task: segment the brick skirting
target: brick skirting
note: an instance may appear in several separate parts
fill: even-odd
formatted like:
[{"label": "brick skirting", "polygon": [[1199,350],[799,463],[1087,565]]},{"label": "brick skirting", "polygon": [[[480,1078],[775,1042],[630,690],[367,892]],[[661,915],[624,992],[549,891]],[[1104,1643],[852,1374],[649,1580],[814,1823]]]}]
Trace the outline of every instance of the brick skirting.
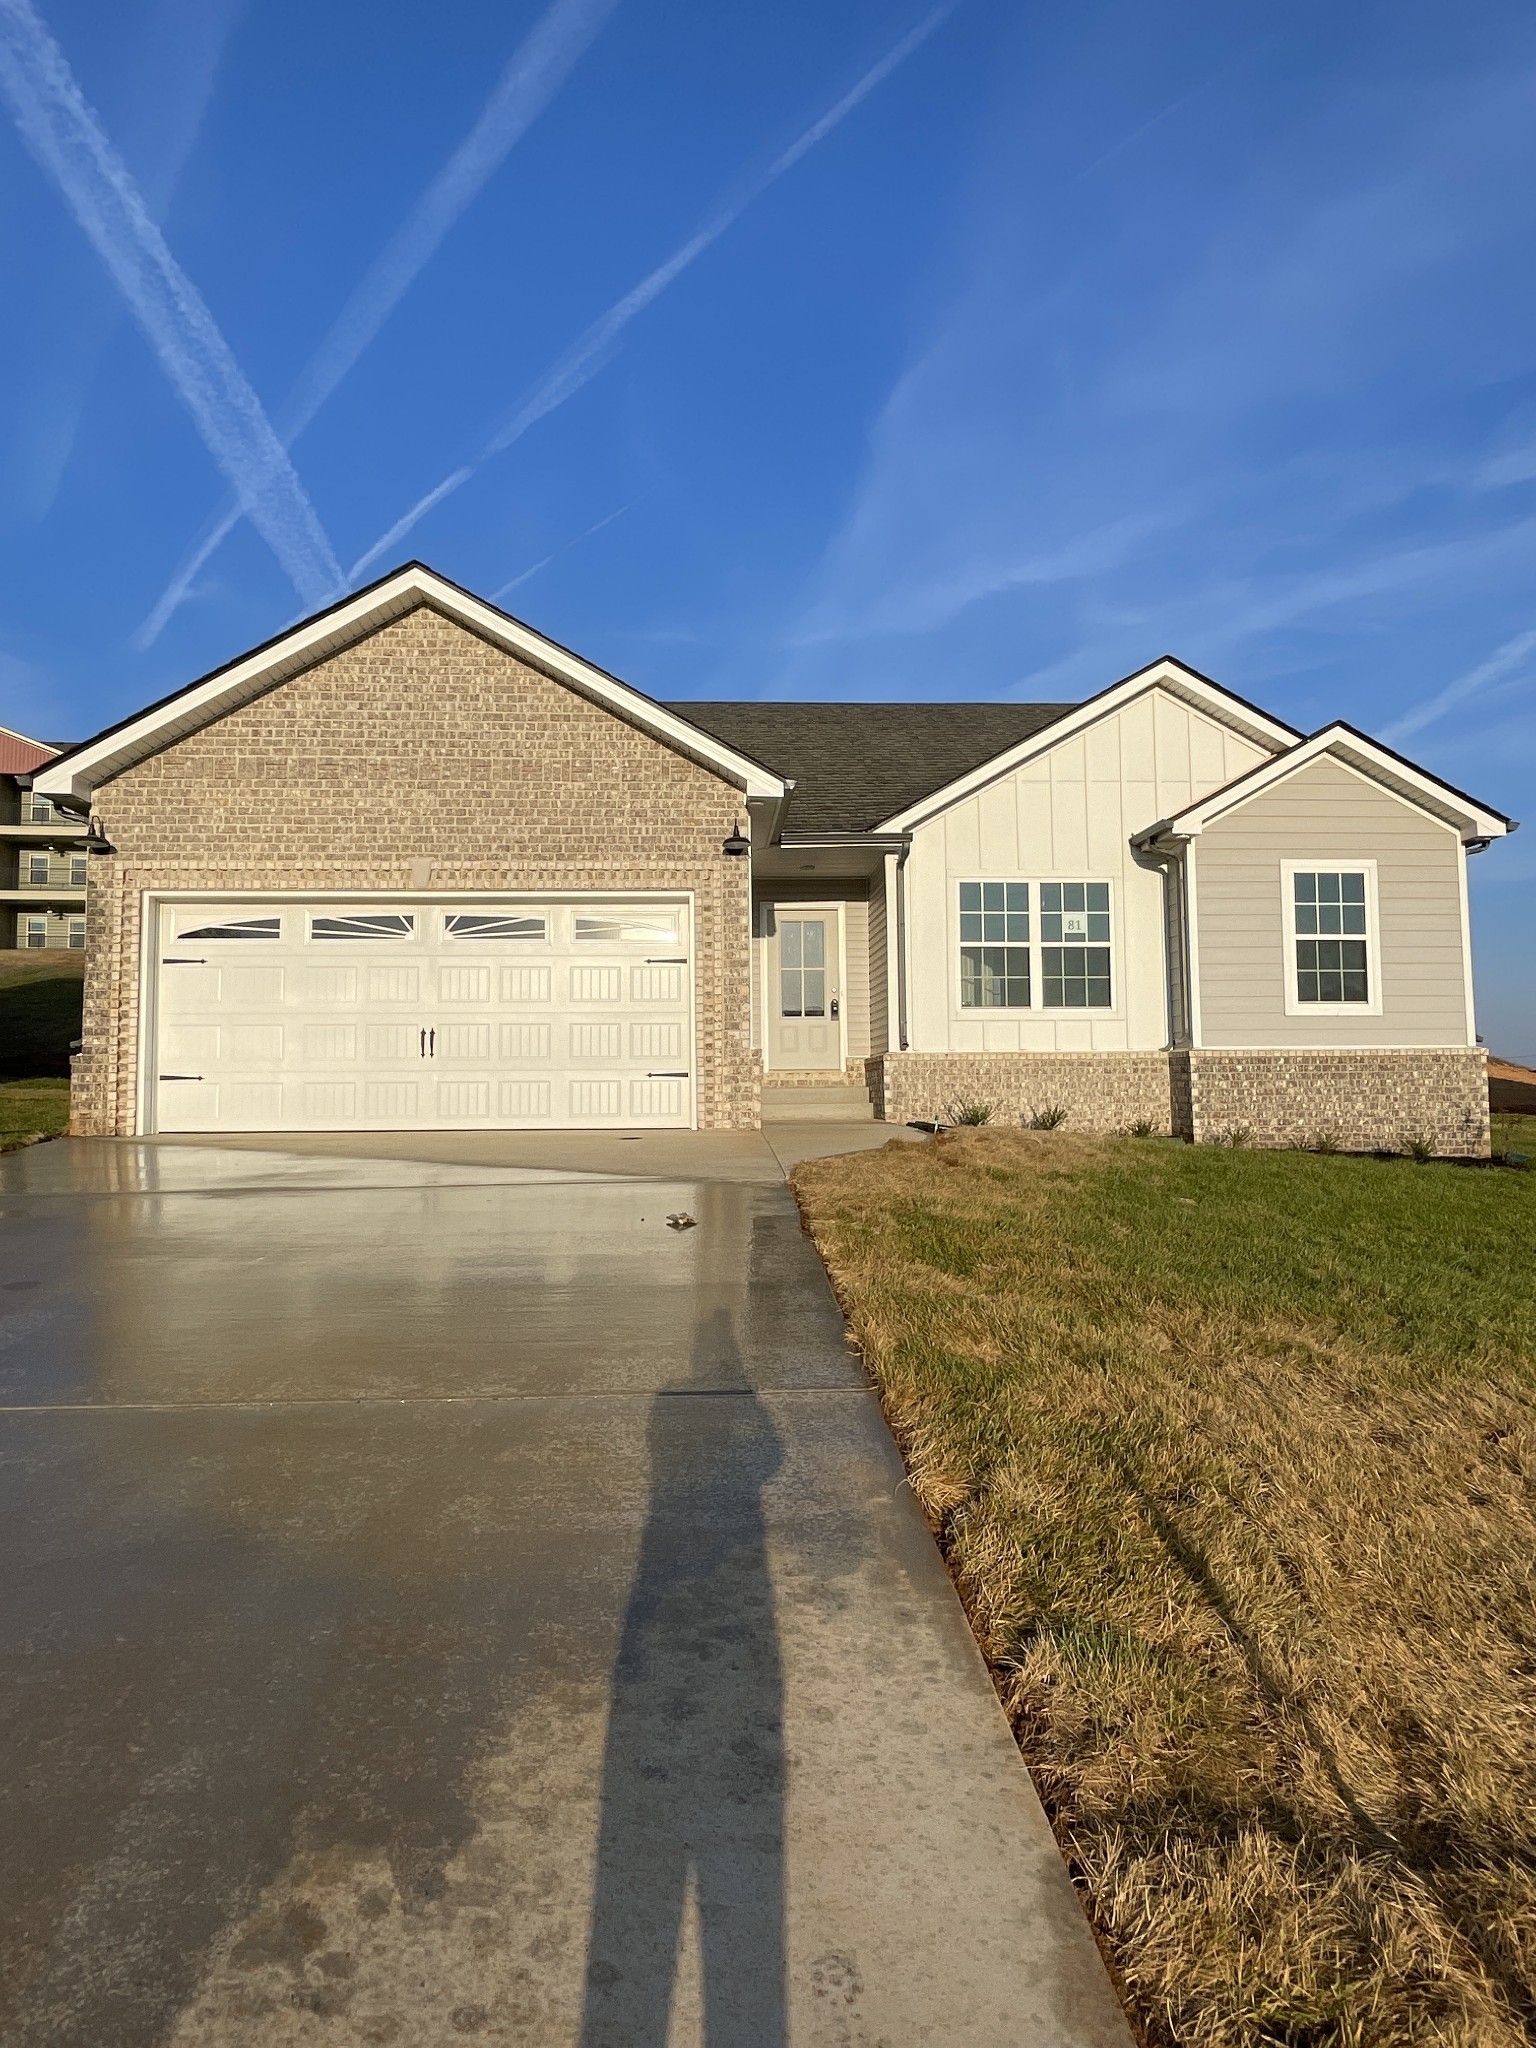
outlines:
[{"label": "brick skirting", "polygon": [[1317,1145],[1320,1141],[1348,1151],[1397,1150],[1420,1138],[1445,1157],[1487,1157],[1490,1150],[1486,1053],[1474,1047],[1425,1050],[1264,1051],[1204,1049],[1171,1057],[1188,1065],[1192,1135],[1204,1140],[1237,1130],[1261,1145]]},{"label": "brick skirting", "polygon": [[1089,1133],[1122,1132],[1139,1123],[1198,1143],[1238,1136],[1265,1147],[1328,1145],[1344,1151],[1398,1150],[1421,1138],[1443,1156],[1486,1157],[1490,1151],[1486,1065],[1483,1049],[1254,1051],[1203,1048],[1169,1053],[900,1053],[875,1056],[865,1066],[877,1117],[887,1121],[942,1120],[961,1102],[987,1102],[998,1122],[1026,1121],[1042,1108],[1066,1108],[1066,1129]]},{"label": "brick skirting", "polygon": [[1149,1121],[1164,1134],[1172,1131],[1168,1053],[901,1053],[876,1056],[865,1063],[877,1116],[892,1122],[948,1119],[946,1112],[964,1101],[989,1103],[998,1122],[1018,1122],[1045,1108],[1062,1107],[1068,1111],[1066,1128],[1091,1134],[1121,1131],[1138,1121]]}]

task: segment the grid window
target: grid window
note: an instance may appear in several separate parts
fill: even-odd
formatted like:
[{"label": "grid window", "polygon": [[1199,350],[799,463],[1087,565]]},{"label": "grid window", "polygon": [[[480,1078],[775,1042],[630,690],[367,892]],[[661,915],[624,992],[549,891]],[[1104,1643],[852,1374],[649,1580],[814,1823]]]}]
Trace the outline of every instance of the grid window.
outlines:
[{"label": "grid window", "polygon": [[787,1018],[805,1017],[820,1018],[826,1015],[826,924],[821,920],[781,918],[779,922],[779,949],[781,992],[781,1014]]},{"label": "grid window", "polygon": [[85,888],[87,880],[87,855],[70,855],[70,879],[72,887]]},{"label": "grid window", "polygon": [[1112,1006],[1110,893],[1108,882],[1051,882],[1040,886],[1043,1001],[1046,1008],[1107,1008]]},{"label": "grid window", "polygon": [[27,858],[28,880],[29,884],[35,886],[41,885],[46,886],[49,881],[49,856],[45,853],[30,853]]},{"label": "grid window", "polygon": [[81,917],[71,917],[68,922],[68,949],[83,950],[85,945],[85,919]]},{"label": "grid window", "polygon": [[43,796],[31,795],[28,816],[26,822],[41,824],[50,822],[54,814],[50,801]]},{"label": "grid window", "polygon": [[963,882],[959,885],[961,1006],[967,1008],[1028,1008],[1030,1003],[1030,915],[1028,883],[1000,882]]},{"label": "grid window", "polygon": [[1298,1002],[1323,1004],[1364,1003],[1370,1002],[1366,878],[1363,872],[1297,871],[1292,876]]},{"label": "grid window", "polygon": [[24,919],[24,946],[29,949],[38,949],[45,948],[47,944],[47,919],[42,916],[29,916]]}]

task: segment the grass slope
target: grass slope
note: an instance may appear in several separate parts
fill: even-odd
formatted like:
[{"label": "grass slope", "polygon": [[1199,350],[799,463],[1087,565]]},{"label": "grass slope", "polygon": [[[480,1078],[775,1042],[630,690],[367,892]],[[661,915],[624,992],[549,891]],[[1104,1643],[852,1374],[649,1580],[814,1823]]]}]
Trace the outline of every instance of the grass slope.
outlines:
[{"label": "grass slope", "polygon": [[69,1082],[54,1077],[23,1081],[0,1082],[0,1152],[12,1150],[41,1138],[60,1135],[67,1127],[69,1107]]},{"label": "grass slope", "polygon": [[0,1081],[43,1075],[67,1079],[70,1044],[81,1034],[83,954],[60,949],[43,951],[0,950]]},{"label": "grass slope", "polygon": [[1183,2047],[1529,2043],[1536,2020],[1536,1173],[986,1130],[800,1166],[794,1182],[1067,1853],[1147,2039]]}]

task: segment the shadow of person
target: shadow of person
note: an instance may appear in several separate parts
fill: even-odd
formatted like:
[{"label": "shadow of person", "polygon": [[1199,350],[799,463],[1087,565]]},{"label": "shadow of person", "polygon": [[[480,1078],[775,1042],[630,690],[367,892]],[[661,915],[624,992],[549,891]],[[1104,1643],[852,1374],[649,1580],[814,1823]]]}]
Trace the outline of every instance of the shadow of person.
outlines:
[{"label": "shadow of person", "polygon": [[701,1935],[704,2038],[710,2048],[782,2048],[785,2041],[783,1681],[765,1538],[762,1489],[782,1461],[781,1442],[757,1396],[744,1382],[730,1315],[720,1308],[700,1325],[688,1382],[655,1395],[648,1431],[651,1477],[648,1514],[615,1666],[605,1759],[582,2034],[583,2048],[665,2048],[685,1905],[691,1883]]}]

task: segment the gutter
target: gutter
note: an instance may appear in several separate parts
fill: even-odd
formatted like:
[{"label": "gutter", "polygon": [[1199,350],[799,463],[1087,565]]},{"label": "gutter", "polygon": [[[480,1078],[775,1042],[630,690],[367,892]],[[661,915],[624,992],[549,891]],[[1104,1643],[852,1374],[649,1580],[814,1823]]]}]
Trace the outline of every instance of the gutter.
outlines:
[{"label": "gutter", "polygon": [[907,995],[906,937],[906,897],[904,871],[911,845],[910,836],[905,836],[896,857],[896,935],[897,971],[898,1051],[909,1050]]}]

